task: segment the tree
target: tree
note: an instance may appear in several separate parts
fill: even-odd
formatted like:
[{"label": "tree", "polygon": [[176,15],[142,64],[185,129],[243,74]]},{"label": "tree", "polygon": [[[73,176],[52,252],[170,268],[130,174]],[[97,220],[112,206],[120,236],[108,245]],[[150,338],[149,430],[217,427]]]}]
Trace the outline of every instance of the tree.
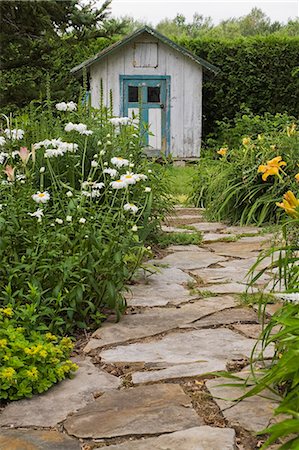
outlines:
[{"label": "tree", "polygon": [[[122,25],[113,20],[109,20],[109,7],[111,0],[105,1],[100,8],[94,8],[92,3],[83,4],[81,0],[69,0],[15,1],[1,0],[0,5],[0,26],[1,64],[1,106],[24,106],[30,101],[45,95],[45,79],[47,75],[53,80],[52,87],[54,97],[60,97],[69,78],[69,69],[77,63],[86,58],[95,52],[94,46],[101,47],[100,39],[104,38],[104,45],[107,45],[107,39],[111,38],[114,34],[122,31]],[[71,80],[74,88],[75,81]]]}]

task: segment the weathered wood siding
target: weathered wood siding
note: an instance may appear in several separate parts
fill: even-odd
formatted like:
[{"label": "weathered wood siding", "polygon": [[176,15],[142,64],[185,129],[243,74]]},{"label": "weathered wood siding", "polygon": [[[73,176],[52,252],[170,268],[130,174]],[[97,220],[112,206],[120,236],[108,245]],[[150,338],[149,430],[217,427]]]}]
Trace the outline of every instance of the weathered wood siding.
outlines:
[{"label": "weathered wood siding", "polygon": [[[113,93],[114,114],[119,116],[121,107],[119,75],[167,75],[171,76],[170,85],[170,132],[171,138],[170,151],[175,158],[187,158],[198,157],[200,153],[202,114],[202,67],[194,62],[189,58],[169,47],[148,34],[144,34],[128,44],[115,53],[107,56],[103,60],[93,64],[90,68],[91,94],[91,100],[94,107],[99,106],[100,88],[100,80],[103,79],[104,97],[104,102],[108,103],[110,89]],[[134,67],[134,58],[136,53],[134,43],[156,42],[158,46],[158,67]],[[149,48],[151,65],[155,63],[155,56],[152,45]],[[146,46],[143,47],[141,58],[145,61]]]}]

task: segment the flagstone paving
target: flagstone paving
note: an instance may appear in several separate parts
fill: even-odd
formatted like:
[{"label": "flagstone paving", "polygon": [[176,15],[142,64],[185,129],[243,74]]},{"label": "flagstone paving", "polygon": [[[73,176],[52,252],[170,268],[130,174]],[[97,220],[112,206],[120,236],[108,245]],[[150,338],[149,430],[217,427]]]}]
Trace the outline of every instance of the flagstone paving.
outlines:
[{"label": "flagstone paving", "polygon": [[[262,329],[256,307],[243,306],[239,295],[247,292],[247,272],[255,262],[260,251],[268,246],[273,236],[260,234],[260,228],[228,226],[222,223],[210,223],[205,220],[202,209],[177,207],[174,214],[163,227],[166,232],[203,233],[202,245],[168,246],[164,257],[150,261],[151,268],[157,268],[155,273],[140,271],[129,288],[127,296],[128,310],[118,324],[109,320],[91,336],[77,360],[80,368],[73,379],[64,381],[38,397],[9,403],[0,414],[0,449],[31,450],[69,450],[103,448],[114,450],[254,450],[257,439],[253,434],[270,423],[276,403],[276,398],[251,398],[235,404],[230,401],[242,394],[238,388],[218,387],[227,380],[214,377],[213,372],[226,370],[237,372],[248,364],[251,352]],[[257,292],[271,279],[271,271],[267,270],[248,293]],[[194,400],[195,386],[200,386],[204,394],[198,401]],[[270,315],[279,306],[270,304],[266,310]],[[269,348],[264,358],[271,358],[274,349]],[[269,259],[259,265],[260,270],[270,263]]]}]

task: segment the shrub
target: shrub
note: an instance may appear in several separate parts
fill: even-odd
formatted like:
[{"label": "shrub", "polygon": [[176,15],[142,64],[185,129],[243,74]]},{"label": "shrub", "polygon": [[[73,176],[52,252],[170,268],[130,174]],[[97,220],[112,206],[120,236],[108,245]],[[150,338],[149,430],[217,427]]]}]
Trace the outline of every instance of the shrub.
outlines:
[{"label": "shrub", "polygon": [[[194,180],[194,187],[192,199],[196,205],[205,206],[207,215],[211,220],[225,220],[235,223],[255,223],[259,225],[267,223],[275,223],[281,219],[281,211],[277,210],[275,204],[288,189],[296,192],[298,184],[298,165],[299,135],[296,131],[296,124],[289,122],[289,126],[281,130],[281,123],[276,127],[275,131],[257,135],[257,128],[252,136],[239,136],[239,146],[231,149],[224,142],[224,147],[216,152],[214,149],[214,154],[218,159],[203,158],[199,163],[198,172]],[[276,165],[277,169],[267,170],[267,163]],[[237,125],[238,130],[241,125]],[[280,157],[280,162],[276,160]]]},{"label": "shrub", "polygon": [[[78,367],[69,358],[73,346],[71,340],[65,337],[61,339],[50,333],[41,333],[25,326],[27,321],[23,322],[16,315],[12,308],[8,306],[4,308],[0,308],[0,359],[1,363],[0,374],[0,399],[16,400],[25,397],[30,397],[34,394],[43,392],[47,390],[54,384],[71,375]],[[24,314],[24,310],[20,315]]]},{"label": "shrub", "polygon": [[285,112],[298,118],[299,108],[297,96],[299,79],[298,75],[299,57],[299,37],[276,36],[270,35],[236,39],[232,40],[227,39],[209,38],[192,39],[186,38],[179,39],[179,43],[183,45],[196,54],[217,66],[221,71],[215,76],[209,72],[205,74],[203,88],[203,112],[204,118],[203,127],[205,136],[216,131],[216,122],[225,118],[232,120],[243,105],[248,108],[255,114],[263,115],[266,111],[272,114]]},{"label": "shrub", "polygon": [[112,118],[108,109],[94,110],[79,102],[78,106],[72,102],[59,104],[53,109],[51,103],[31,107],[27,114],[3,124],[1,163],[0,255],[2,263],[0,269],[0,301],[5,305],[9,303],[15,307],[25,303],[33,304],[42,321],[55,333],[72,333],[77,328],[85,328],[98,325],[107,313],[115,312],[117,319],[125,309],[124,291],[126,281],[131,277],[139,263],[145,250],[143,243],[150,233],[154,232],[165,212],[170,206],[167,193],[167,180],[163,179],[164,169],[147,160],[143,155],[138,126],[126,119]]}]

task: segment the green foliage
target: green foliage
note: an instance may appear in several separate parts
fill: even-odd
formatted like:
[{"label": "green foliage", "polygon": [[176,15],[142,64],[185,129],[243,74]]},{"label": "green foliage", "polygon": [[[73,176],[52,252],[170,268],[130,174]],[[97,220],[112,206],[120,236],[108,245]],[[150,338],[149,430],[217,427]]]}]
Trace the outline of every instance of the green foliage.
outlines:
[{"label": "green foliage", "polygon": [[[231,136],[232,142],[236,142],[237,134],[245,129],[245,125],[252,124],[248,128],[255,131],[251,138],[239,134],[239,146],[233,149],[227,148],[226,156],[218,156],[215,149],[213,159],[207,157],[200,160],[198,167],[198,173],[194,179],[192,199],[196,205],[206,207],[206,213],[209,219],[216,220],[226,220],[230,222],[244,224],[255,223],[259,225],[269,223],[275,223],[281,219],[281,212],[274,203],[281,201],[282,196],[289,190],[297,193],[298,187],[295,176],[298,172],[299,135],[297,131],[289,135],[289,129],[282,130],[281,127],[285,120],[285,116],[273,116],[273,127],[274,131],[259,135],[257,130],[272,129],[268,123],[270,115],[267,115],[265,128],[257,126],[263,122],[260,118],[256,119],[245,116],[244,123],[238,122],[236,128],[228,129],[227,137]],[[286,165],[278,176],[271,175],[264,182],[258,168],[277,156],[281,156]],[[242,137],[248,139],[248,145],[241,144]]]},{"label": "green foliage", "polygon": [[296,69],[299,65],[299,38],[270,35],[235,39],[233,40],[210,38],[193,39],[187,38],[180,38],[178,42],[199,56],[219,67],[220,71],[216,76],[209,73],[205,74],[203,89],[204,136],[216,132],[216,121],[227,119],[231,121],[244,106],[256,114],[262,115],[266,112],[273,114],[286,112],[290,115],[298,116],[299,110],[297,95],[299,88],[299,79]]},{"label": "green foliage", "polygon": [[105,1],[101,7],[95,8],[92,3],[79,0],[60,1],[56,0],[38,1],[4,1],[0,3],[1,76],[1,91],[0,104],[8,111],[15,110],[28,104],[31,100],[45,98],[45,85],[44,80],[46,75],[51,78],[53,95],[54,99],[72,99],[79,91],[80,86],[78,82],[70,73],[71,68],[111,43],[111,37],[123,30],[123,25],[108,18],[110,1]]},{"label": "green foliage", "polygon": [[202,240],[202,236],[199,232],[193,233],[173,232],[169,233],[165,232],[158,232],[153,238],[153,243],[158,245],[159,248],[166,248],[170,245],[191,245],[189,244],[197,245],[201,244]]},{"label": "green foliage", "polygon": [[27,326],[30,319],[30,308],[17,312],[8,306],[0,309],[0,399],[16,400],[25,397],[30,397],[37,393],[41,393],[47,390],[54,384],[64,379],[78,369],[75,363],[68,359],[73,347],[71,340],[65,337],[61,339],[50,333],[41,333]]},{"label": "green foliage", "polygon": [[[78,328],[96,327],[107,314],[113,311],[117,319],[126,307],[124,293],[126,281],[131,278],[139,264],[145,250],[143,243],[155,229],[170,206],[164,169],[144,157],[140,143],[138,127],[130,123],[118,126],[112,124],[107,109],[96,111],[78,103],[78,111],[68,112],[54,110],[49,101],[34,108],[14,121],[16,128],[23,127],[25,131],[24,137],[18,141],[10,135],[13,125],[3,123],[3,128],[8,127],[6,142],[0,155],[2,165],[0,191],[1,198],[0,221],[0,300],[4,305],[11,304],[14,308],[26,304],[32,305],[39,316],[40,322],[46,324],[55,333],[71,333]],[[117,177],[126,176],[126,172],[134,170],[135,174],[129,176],[131,184],[124,182],[121,189],[116,189],[113,183],[115,177],[104,171],[109,167],[116,170]],[[65,131],[65,124],[70,121],[80,123],[81,131]],[[68,144],[67,150],[57,154],[57,147],[61,149],[58,139]],[[15,171],[9,182],[5,179],[8,173],[9,168]],[[112,161],[112,157],[122,157],[120,166]],[[25,147],[25,160],[21,159],[20,146]],[[36,191],[41,191],[42,202]],[[88,135],[84,134],[88,127]]]}]

